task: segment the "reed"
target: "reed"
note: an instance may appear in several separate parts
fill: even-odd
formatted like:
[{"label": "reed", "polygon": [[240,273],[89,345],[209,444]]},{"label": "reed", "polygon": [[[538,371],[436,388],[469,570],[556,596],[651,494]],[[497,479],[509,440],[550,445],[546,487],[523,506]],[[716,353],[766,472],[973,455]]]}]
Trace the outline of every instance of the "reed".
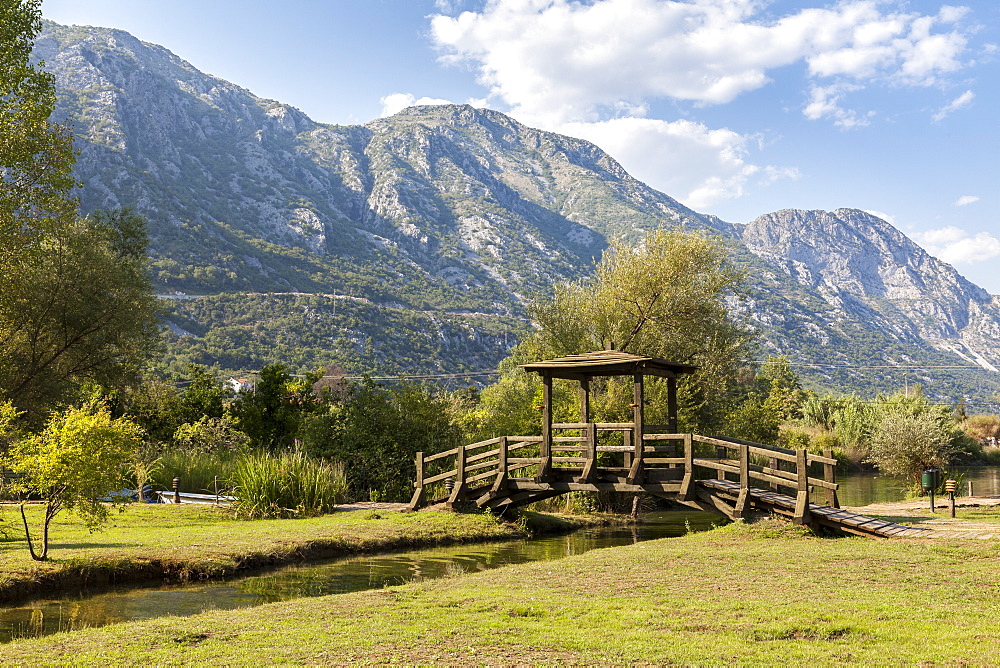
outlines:
[{"label": "reed", "polygon": [[237,461],[229,478],[231,493],[236,497],[235,510],[237,516],[250,519],[300,517],[313,516],[332,511],[336,505],[347,500],[348,487],[342,464],[308,457],[298,451],[275,454],[264,452],[244,454]]}]

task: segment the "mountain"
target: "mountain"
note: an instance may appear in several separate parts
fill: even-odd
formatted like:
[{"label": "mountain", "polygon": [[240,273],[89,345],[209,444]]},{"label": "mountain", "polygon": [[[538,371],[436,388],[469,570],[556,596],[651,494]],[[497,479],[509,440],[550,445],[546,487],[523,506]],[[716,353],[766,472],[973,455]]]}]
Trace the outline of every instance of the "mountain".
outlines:
[{"label": "mountain", "polygon": [[[631,177],[614,159],[589,142],[529,128],[498,112],[463,106],[416,107],[360,126],[321,125],[297,110],[201,72],[162,47],[142,42],[123,31],[46,23],[35,52],[57,76],[60,114],[72,122],[81,154],[77,166],[83,210],[131,205],[151,221],[152,273],[158,289],[173,298],[168,313],[168,360],[177,365],[189,359],[233,370],[255,368],[268,361],[284,361],[296,368],[335,364],[356,373],[465,373],[493,369],[527,325],[526,304],[558,282],[587,276],[611,237],[637,241],[647,229],[672,224],[722,235],[752,279],[744,314],[761,327],[768,351],[820,366],[799,368],[812,387],[869,393],[919,381],[941,396],[982,396],[998,389],[1000,312],[997,301],[927,254],[884,221],[856,210],[776,212],[741,226],[697,213]],[[936,369],[900,378],[899,365]]]}]

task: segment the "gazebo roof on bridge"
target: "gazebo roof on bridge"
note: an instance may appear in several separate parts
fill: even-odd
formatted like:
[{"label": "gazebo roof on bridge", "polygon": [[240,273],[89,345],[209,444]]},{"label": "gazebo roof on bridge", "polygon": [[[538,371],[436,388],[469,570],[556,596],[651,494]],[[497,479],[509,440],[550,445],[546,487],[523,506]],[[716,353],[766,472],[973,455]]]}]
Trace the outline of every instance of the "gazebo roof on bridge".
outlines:
[{"label": "gazebo roof on bridge", "polygon": [[695,373],[699,366],[677,363],[653,357],[637,355],[615,350],[603,350],[546,360],[520,365],[525,371],[538,373],[547,377],[575,380],[581,380],[599,376],[648,375],[673,378],[681,374]]}]

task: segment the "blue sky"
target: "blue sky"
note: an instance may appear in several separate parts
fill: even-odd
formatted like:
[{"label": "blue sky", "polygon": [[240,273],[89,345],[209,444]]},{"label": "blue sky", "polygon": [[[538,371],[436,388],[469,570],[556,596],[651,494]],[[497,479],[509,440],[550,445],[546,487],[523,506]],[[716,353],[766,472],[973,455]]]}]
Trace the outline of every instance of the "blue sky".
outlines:
[{"label": "blue sky", "polygon": [[200,69],[300,109],[321,123],[360,124],[417,102],[466,102],[507,112],[528,125],[590,139],[612,154],[634,175],[697,210],[739,223],[781,208],[828,209],[851,207],[876,212],[992,294],[1000,294],[1000,113],[1000,0],[861,0],[282,0],[43,0],[43,15],[60,23],[119,28],[166,47]]}]

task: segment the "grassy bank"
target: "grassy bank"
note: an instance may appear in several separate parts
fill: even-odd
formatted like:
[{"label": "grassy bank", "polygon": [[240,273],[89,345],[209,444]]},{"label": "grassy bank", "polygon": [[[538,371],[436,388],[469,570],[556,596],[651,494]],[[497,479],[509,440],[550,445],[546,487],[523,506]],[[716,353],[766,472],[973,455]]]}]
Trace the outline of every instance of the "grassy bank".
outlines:
[{"label": "grassy bank", "polygon": [[[390,511],[341,512],[308,519],[235,520],[229,512],[209,506],[134,505],[115,518],[103,532],[89,534],[73,516],[64,513],[54,520],[49,562],[37,562],[30,560],[16,507],[4,506],[0,518],[8,536],[0,545],[0,603],[84,585],[150,581],[184,581],[223,577],[249,568],[343,555],[462,543],[514,539],[534,533],[557,532],[603,521],[599,518],[566,519],[529,514],[519,523],[502,522],[488,515],[423,512],[409,515]],[[29,521],[36,520],[42,510],[29,506]]]},{"label": "grassy bank", "polygon": [[117,625],[0,646],[0,662],[36,664],[243,664],[446,663],[520,664],[525,663],[785,664],[840,664],[911,665],[925,662],[981,665],[997,663],[1000,631],[996,570],[1000,562],[1000,542],[955,542],[817,538],[797,529],[766,522],[750,526],[737,524],[701,534],[595,551],[556,562],[532,563],[381,590],[299,600],[246,609]]}]

